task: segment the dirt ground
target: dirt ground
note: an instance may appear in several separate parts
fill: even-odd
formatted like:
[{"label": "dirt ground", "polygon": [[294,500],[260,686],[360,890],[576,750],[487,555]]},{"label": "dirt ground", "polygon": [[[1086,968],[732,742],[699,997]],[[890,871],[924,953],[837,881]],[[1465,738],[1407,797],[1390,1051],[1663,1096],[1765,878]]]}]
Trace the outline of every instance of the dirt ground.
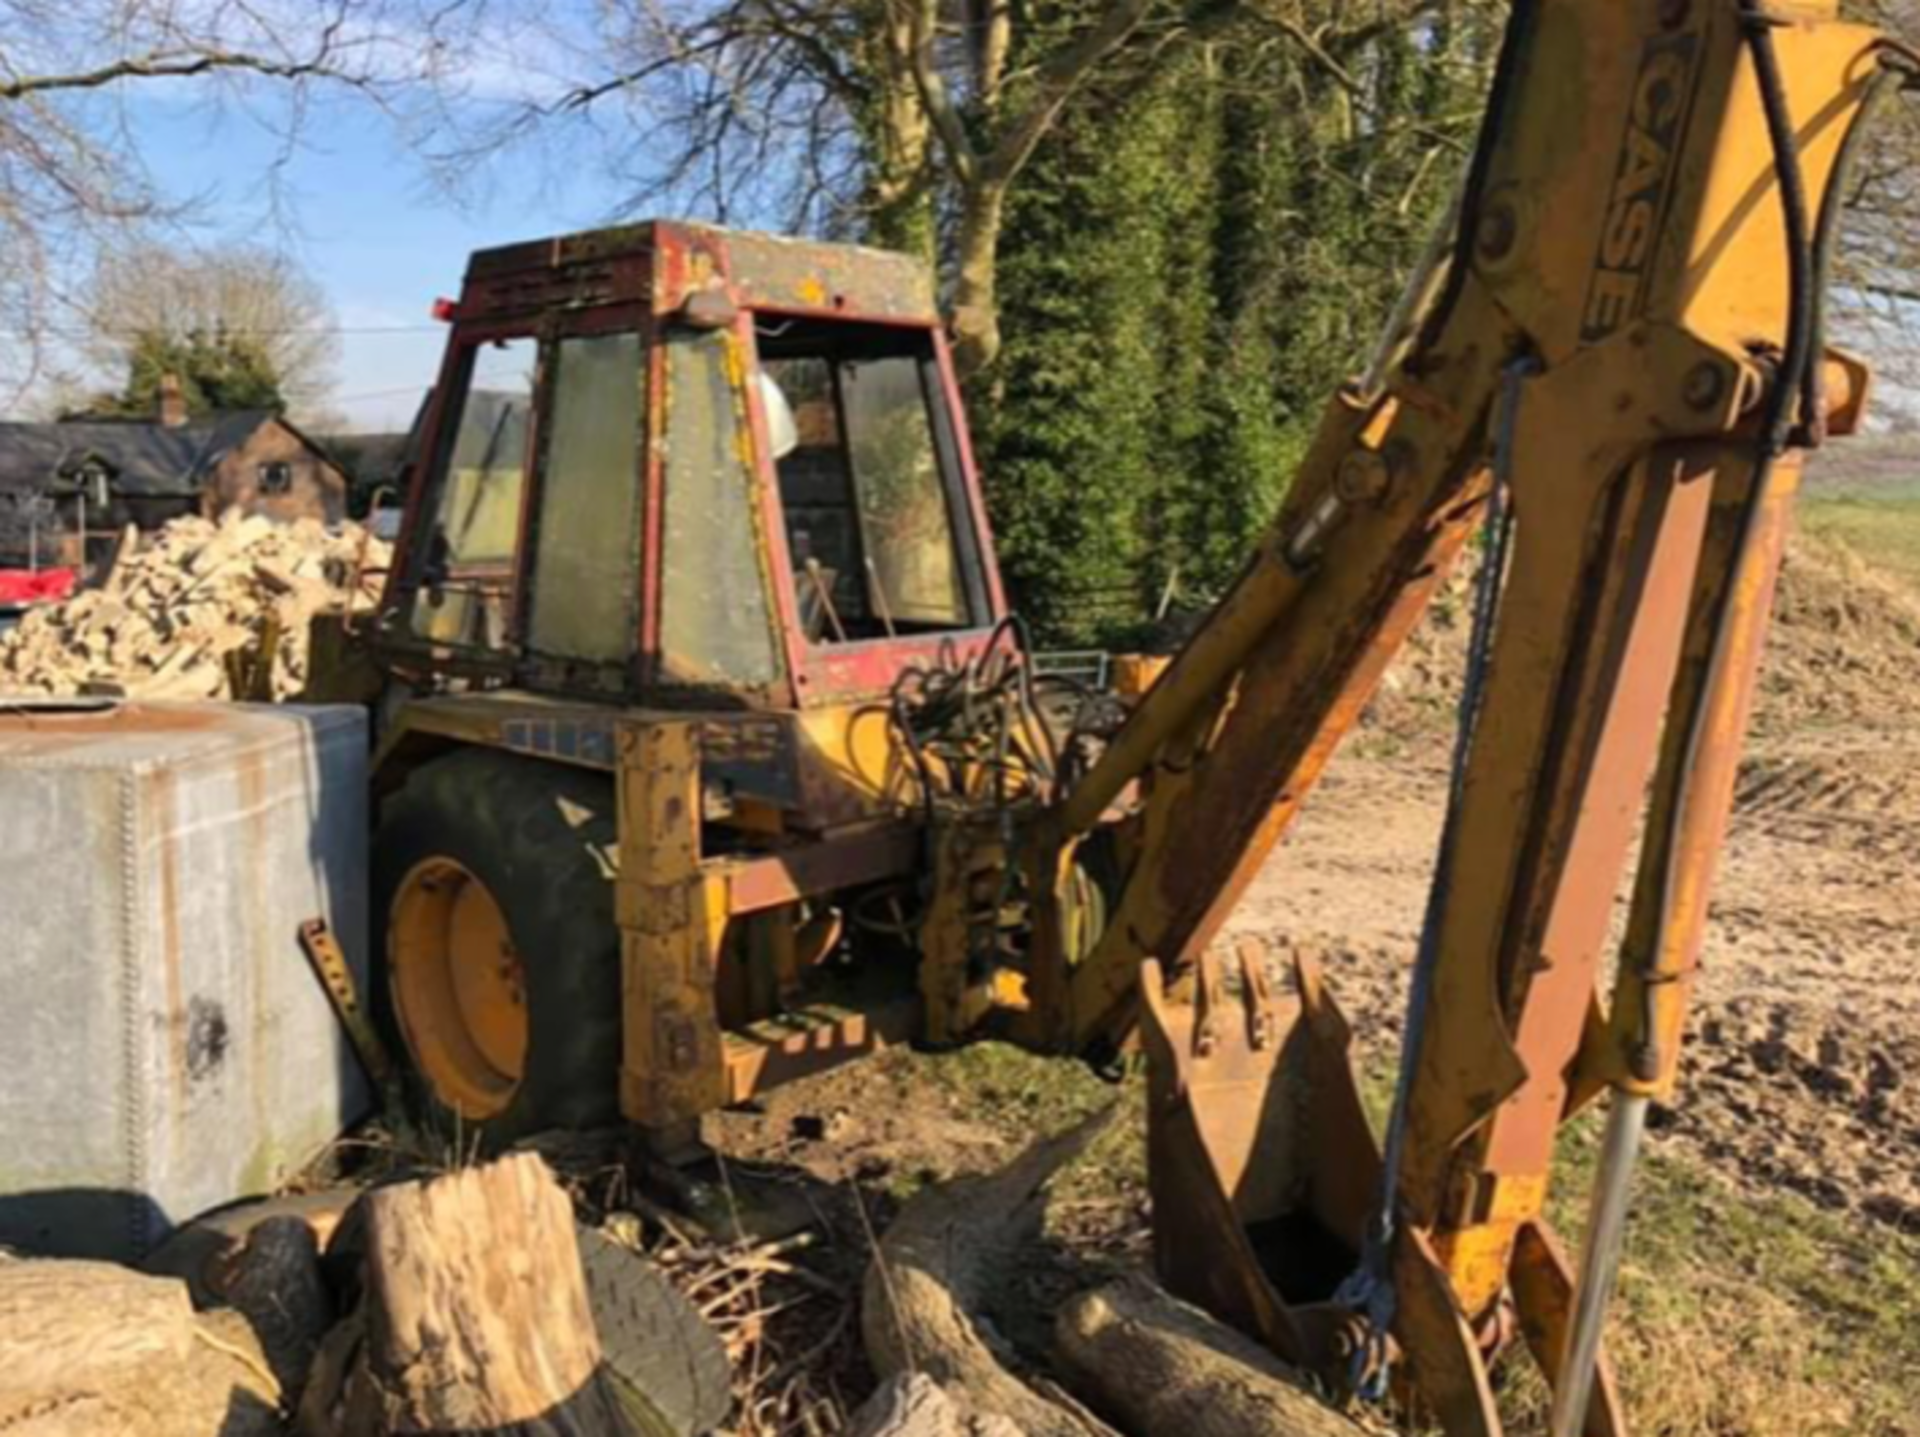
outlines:
[{"label": "dirt ground", "polygon": [[[1744,769],[1737,817],[1719,880],[1680,1095],[1657,1121],[1655,1142],[1692,1149],[1718,1171],[1762,1189],[1789,1187],[1816,1200],[1920,1231],[1920,863],[1920,778],[1906,754],[1920,728],[1903,732],[1850,728],[1758,742]],[[1329,960],[1329,973],[1366,1042],[1389,1054],[1398,1040],[1406,963],[1415,943],[1439,826],[1445,767],[1432,759],[1402,757],[1349,763],[1333,776],[1235,917],[1234,928],[1323,945],[1347,961]]]}]

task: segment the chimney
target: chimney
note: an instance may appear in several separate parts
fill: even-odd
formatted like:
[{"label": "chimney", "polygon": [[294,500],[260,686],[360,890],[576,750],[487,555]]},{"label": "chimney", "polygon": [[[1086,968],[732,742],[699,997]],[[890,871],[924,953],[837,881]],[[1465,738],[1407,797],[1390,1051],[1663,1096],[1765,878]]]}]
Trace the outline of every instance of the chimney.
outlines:
[{"label": "chimney", "polygon": [[162,426],[170,428],[184,426],[188,418],[186,403],[178,374],[162,373],[159,384],[158,421]]}]

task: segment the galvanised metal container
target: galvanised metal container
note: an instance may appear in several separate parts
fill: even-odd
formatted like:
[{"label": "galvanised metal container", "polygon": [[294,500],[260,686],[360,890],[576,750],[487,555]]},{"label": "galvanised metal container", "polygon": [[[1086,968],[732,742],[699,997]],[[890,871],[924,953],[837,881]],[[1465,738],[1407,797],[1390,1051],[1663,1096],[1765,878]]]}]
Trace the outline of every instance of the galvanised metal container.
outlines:
[{"label": "galvanised metal container", "polygon": [[127,703],[89,708],[86,700],[24,708],[0,698],[0,1244],[39,1253],[138,1259],[184,1220],[237,1197],[272,1190],[367,1110],[371,1093],[297,939],[302,920],[325,917],[364,985],[366,968],[367,731],[359,709]]}]

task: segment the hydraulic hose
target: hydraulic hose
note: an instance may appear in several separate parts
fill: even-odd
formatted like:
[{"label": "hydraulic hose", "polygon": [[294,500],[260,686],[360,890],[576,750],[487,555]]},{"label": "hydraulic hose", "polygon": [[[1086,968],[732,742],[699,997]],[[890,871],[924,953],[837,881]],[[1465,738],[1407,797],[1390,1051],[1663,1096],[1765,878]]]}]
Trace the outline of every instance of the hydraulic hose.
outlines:
[{"label": "hydraulic hose", "polygon": [[1812,244],[1811,357],[1803,377],[1801,396],[1801,431],[1813,445],[1825,440],[1824,391],[1827,293],[1838,247],[1846,201],[1845,190],[1872,117],[1887,94],[1907,78],[1894,68],[1882,68],[1869,82],[1859,108],[1842,139],[1823,193]]}]

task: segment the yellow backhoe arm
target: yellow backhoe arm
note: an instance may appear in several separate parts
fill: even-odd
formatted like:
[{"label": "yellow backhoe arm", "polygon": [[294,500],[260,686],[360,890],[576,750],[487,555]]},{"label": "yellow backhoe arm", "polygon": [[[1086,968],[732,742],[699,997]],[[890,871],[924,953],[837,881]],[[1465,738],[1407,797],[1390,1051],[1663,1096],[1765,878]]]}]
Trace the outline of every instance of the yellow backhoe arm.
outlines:
[{"label": "yellow backhoe arm", "polygon": [[[1732,0],[1518,0],[1443,264],[1417,285],[1377,374],[1336,396],[1280,516],[1230,593],[1132,714],[1099,763],[1041,821],[1034,844],[1035,938],[1026,1039],[1064,1050],[1120,1041],[1147,1011],[1157,1113],[1156,1198],[1185,1205],[1186,1286],[1304,1360],[1326,1364],[1373,1344],[1401,1358],[1401,1387],[1454,1433],[1498,1431],[1485,1371],[1509,1293],[1540,1364],[1562,1390],[1563,1431],[1622,1431],[1605,1372],[1587,1401],[1605,1253],[1577,1286],[1542,1218],[1556,1130],[1583,1101],[1611,1087],[1624,1114],[1672,1087],[1688,982],[1696,960],[1801,447],[1854,427],[1865,401],[1865,367],[1823,345],[1819,297],[1837,216],[1835,171],[1891,55],[1883,40],[1820,2],[1757,6]],[[1292,1062],[1260,1024],[1272,1001],[1251,957],[1234,973],[1202,958],[1475,529],[1487,534],[1488,579],[1453,795],[1410,1007],[1410,1053],[1387,1142],[1385,1199],[1372,1152],[1345,1157],[1363,1177],[1328,1180],[1326,1152],[1283,1160],[1276,1147],[1311,1140],[1315,1124],[1269,1093],[1263,1116],[1201,1111],[1206,1101],[1247,1104],[1246,1071]],[[1366,1247],[1360,1281],[1304,1298],[1263,1289],[1244,1232],[1205,1244],[1194,1223],[1275,1221],[1290,1198],[1282,1169],[1334,1239]],[[1076,962],[1065,939],[1076,849],[1121,801],[1125,877],[1102,937]],[[1304,973],[1308,1083],[1344,1050],[1344,1033],[1311,972]],[[1648,818],[1626,939],[1605,1004],[1609,918],[1643,810]],[[1354,1147],[1348,1094],[1334,1123]],[[1360,1190],[1381,1209],[1342,1215]],[[1205,1181],[1162,1164],[1209,1165]]]}]

